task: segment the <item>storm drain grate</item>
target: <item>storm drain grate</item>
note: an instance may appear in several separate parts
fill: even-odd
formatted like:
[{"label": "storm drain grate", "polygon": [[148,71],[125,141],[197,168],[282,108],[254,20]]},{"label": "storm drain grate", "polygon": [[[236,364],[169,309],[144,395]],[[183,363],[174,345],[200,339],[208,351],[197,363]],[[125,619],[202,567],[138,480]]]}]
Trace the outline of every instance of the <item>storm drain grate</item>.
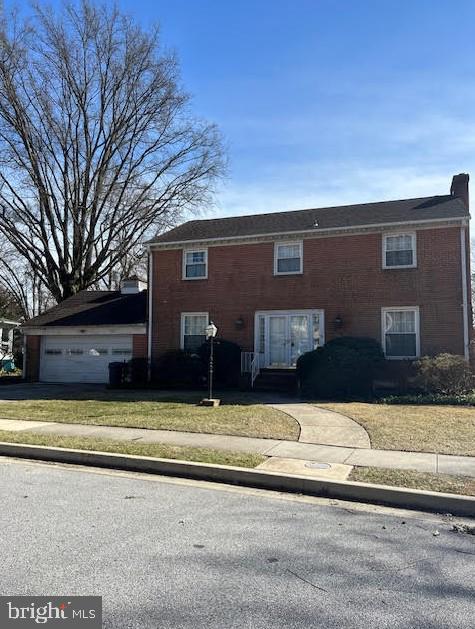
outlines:
[{"label": "storm drain grate", "polygon": [[312,462],[306,462],[305,467],[313,469],[327,469],[331,468],[331,465],[326,463]]}]

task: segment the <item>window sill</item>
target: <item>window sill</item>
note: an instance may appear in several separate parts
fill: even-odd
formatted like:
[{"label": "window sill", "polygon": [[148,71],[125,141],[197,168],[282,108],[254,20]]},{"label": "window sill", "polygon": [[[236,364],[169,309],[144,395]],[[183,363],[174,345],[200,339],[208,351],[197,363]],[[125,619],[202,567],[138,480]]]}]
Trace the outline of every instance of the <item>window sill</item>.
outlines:
[{"label": "window sill", "polygon": [[273,276],[283,276],[294,275],[292,276],[299,275],[303,275],[303,271],[296,271],[294,272],[274,272]]},{"label": "window sill", "polygon": [[208,276],[201,276],[199,277],[182,277],[182,280],[187,281],[208,280]]},{"label": "window sill", "polygon": [[399,265],[389,266],[383,265],[382,269],[385,270],[393,270],[409,269],[413,269],[417,268],[417,265],[413,264],[414,265]]}]

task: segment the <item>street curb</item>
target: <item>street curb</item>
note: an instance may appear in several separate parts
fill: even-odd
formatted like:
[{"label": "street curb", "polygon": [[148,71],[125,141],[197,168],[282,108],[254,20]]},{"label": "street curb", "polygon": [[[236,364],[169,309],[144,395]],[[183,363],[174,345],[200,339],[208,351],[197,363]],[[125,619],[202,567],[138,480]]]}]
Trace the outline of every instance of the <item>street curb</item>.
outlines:
[{"label": "street curb", "polygon": [[178,477],[284,492],[294,493],[368,503],[373,503],[396,507],[464,516],[475,517],[475,498],[442,493],[354,482],[311,478],[297,475],[285,475],[268,471],[202,463],[82,450],[0,442],[0,456],[4,456],[113,469]]}]

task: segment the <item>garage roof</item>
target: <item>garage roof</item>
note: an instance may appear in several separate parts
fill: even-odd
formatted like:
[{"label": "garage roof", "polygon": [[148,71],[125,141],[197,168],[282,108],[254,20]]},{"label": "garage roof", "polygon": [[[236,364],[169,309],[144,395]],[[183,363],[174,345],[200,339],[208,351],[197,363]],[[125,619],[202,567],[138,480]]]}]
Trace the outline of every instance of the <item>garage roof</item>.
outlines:
[{"label": "garage roof", "polygon": [[144,324],[146,320],[147,290],[132,294],[123,294],[119,291],[90,291],[84,290],[58,304],[44,313],[27,321],[22,325],[27,327],[64,326],[83,326]]}]

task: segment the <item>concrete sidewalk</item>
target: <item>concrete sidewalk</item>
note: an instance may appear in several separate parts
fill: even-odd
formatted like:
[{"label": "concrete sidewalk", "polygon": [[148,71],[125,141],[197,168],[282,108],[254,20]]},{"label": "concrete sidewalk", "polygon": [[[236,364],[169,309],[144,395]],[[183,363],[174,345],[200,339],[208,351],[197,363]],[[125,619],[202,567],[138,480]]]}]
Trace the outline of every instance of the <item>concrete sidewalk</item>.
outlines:
[{"label": "concrete sidewalk", "polygon": [[[370,466],[467,476],[475,479],[475,457],[459,456],[419,452],[409,452],[390,450],[380,450],[358,447],[349,447],[233,436],[173,431],[89,425],[2,419],[0,423],[0,430],[15,431],[76,437],[87,437],[143,443],[158,443],[182,446],[202,447],[250,453],[256,453],[282,460],[286,459],[310,462],[345,465],[350,471],[351,466]],[[269,467],[273,463],[267,462],[262,465]]]}]

